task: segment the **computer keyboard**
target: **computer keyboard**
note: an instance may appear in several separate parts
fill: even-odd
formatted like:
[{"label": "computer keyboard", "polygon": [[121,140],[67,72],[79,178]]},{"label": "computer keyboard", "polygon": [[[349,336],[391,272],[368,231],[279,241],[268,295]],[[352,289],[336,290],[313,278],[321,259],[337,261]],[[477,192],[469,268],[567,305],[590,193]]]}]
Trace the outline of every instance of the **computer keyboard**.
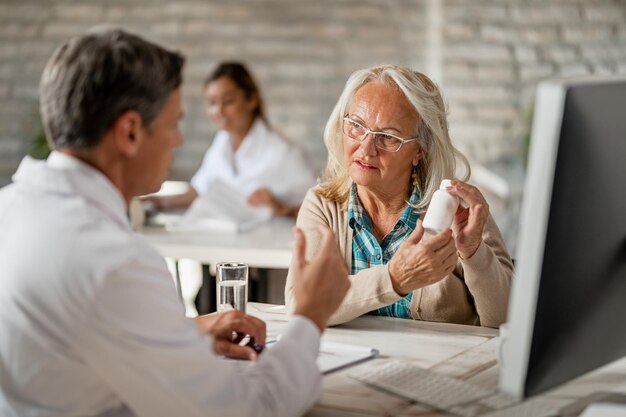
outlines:
[{"label": "computer keyboard", "polygon": [[359,381],[390,392],[408,399],[416,401],[444,411],[451,411],[454,406],[470,402],[491,395],[494,391],[484,389],[472,384],[450,377],[432,372],[403,361],[392,360],[377,364],[371,363],[371,366],[357,368],[348,374],[348,376]]},{"label": "computer keyboard", "polygon": [[366,366],[355,369],[348,373],[349,377],[374,387],[426,405],[436,409],[462,417],[551,417],[557,415],[554,409],[550,407],[540,399],[534,399],[521,403],[498,394],[495,390],[490,390],[479,387],[474,384],[427,370],[410,363],[398,360],[390,360],[377,363],[371,362]]}]

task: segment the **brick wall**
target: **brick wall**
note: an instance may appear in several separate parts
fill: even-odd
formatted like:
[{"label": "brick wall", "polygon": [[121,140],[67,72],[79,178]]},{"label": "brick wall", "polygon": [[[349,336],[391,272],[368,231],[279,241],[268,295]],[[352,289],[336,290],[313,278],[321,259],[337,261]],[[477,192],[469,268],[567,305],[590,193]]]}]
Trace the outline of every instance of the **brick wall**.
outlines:
[{"label": "brick wall", "polygon": [[443,46],[443,85],[449,101],[452,136],[473,160],[484,162],[517,157],[523,150],[537,82],[547,77],[595,74],[626,74],[626,1],[606,0],[591,1],[583,0],[520,1],[508,0],[445,0],[442,7],[444,26],[442,30]]},{"label": "brick wall", "polygon": [[249,63],[261,85],[273,124],[305,148],[318,168],[322,167],[326,156],[321,139],[323,127],[348,75],[356,69],[380,63],[392,62],[412,66],[430,74],[441,84],[449,104],[452,138],[475,162],[514,161],[522,151],[536,83],[543,78],[558,75],[626,73],[626,0],[317,0],[313,2],[290,0],[180,0],[173,2],[154,0],[21,0],[0,0],[0,185],[7,183],[22,155],[28,151],[31,142],[41,129],[38,122],[37,82],[48,57],[60,42],[100,23],[120,25],[185,53],[188,58],[184,85],[186,116],[183,127],[187,142],[178,152],[172,179],[187,179],[195,170],[215,131],[203,111],[200,88],[204,75],[222,59],[238,59]]},{"label": "brick wall", "polygon": [[301,144],[319,169],[324,165],[326,155],[322,142],[322,131],[328,116],[349,74],[359,68],[389,62],[418,67],[424,66],[425,4],[418,0],[358,0],[350,1],[318,0],[314,2],[270,0],[180,0],[173,2],[150,0],[93,0],[89,1],[33,0],[0,0],[0,185],[7,183],[22,155],[27,152],[34,137],[39,133],[37,87],[41,72],[54,48],[64,40],[100,23],[119,25],[172,48],[181,50],[188,57],[184,87],[186,118],[182,125],[187,143],[178,151],[172,179],[188,179],[197,168],[214,132],[214,128],[205,116],[201,96],[201,84],[206,74],[221,60],[236,59],[248,63],[258,79],[267,103],[271,122],[292,140]]}]

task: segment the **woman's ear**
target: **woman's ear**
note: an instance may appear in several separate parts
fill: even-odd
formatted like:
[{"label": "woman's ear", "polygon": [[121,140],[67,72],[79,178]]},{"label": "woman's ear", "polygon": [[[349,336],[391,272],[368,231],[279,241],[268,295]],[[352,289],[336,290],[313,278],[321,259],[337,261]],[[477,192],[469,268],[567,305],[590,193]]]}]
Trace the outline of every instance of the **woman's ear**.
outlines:
[{"label": "woman's ear", "polygon": [[260,104],[260,100],[257,92],[253,92],[248,99],[248,107],[251,113],[252,112],[253,112],[258,108]]},{"label": "woman's ear", "polygon": [[412,160],[412,164],[413,166],[417,166],[422,158],[422,151],[420,148],[415,155]]},{"label": "woman's ear", "polygon": [[134,156],[140,148],[143,141],[144,131],[141,116],[135,111],[126,111],[119,116],[115,121],[112,128],[114,136],[115,145],[119,152],[128,157]]}]

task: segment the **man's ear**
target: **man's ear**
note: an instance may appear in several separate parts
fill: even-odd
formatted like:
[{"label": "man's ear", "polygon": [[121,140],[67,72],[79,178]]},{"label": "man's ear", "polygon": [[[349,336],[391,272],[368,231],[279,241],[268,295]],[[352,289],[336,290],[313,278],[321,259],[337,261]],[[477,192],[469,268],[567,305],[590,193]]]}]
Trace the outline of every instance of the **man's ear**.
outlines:
[{"label": "man's ear", "polygon": [[114,137],[114,143],[119,152],[125,156],[130,157],[136,155],[140,148],[144,138],[145,130],[143,127],[142,119],[138,112],[134,111],[126,111],[119,116],[114,123],[112,129]]}]

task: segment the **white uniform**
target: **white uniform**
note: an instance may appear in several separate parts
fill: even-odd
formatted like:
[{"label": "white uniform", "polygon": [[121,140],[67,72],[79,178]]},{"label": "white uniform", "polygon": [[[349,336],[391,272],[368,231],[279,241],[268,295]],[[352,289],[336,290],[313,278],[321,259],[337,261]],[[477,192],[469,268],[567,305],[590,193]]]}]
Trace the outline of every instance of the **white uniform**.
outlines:
[{"label": "white uniform", "polygon": [[315,176],[308,162],[298,148],[274,132],[269,130],[264,122],[259,117],[254,123],[238,149],[234,153],[228,132],[219,131],[215,137],[211,147],[207,150],[201,166],[191,180],[191,184],[200,195],[204,195],[208,188],[211,181],[219,179],[248,195],[260,188],[267,187],[277,199],[292,206],[301,205],[308,189],[315,185]]},{"label": "white uniform", "polygon": [[0,190],[0,416],[147,416],[293,416],[301,414],[319,398],[321,378],[315,361],[319,347],[319,332],[311,320],[296,316],[276,346],[262,354],[257,362],[248,366],[219,359],[213,352],[211,338],[199,333],[194,322],[185,318],[171,278],[162,259],[142,238],[131,231],[126,215],[126,205],[119,191],[100,172],[72,157],[54,151],[47,162],[25,158],[14,177],[14,183]]}]

